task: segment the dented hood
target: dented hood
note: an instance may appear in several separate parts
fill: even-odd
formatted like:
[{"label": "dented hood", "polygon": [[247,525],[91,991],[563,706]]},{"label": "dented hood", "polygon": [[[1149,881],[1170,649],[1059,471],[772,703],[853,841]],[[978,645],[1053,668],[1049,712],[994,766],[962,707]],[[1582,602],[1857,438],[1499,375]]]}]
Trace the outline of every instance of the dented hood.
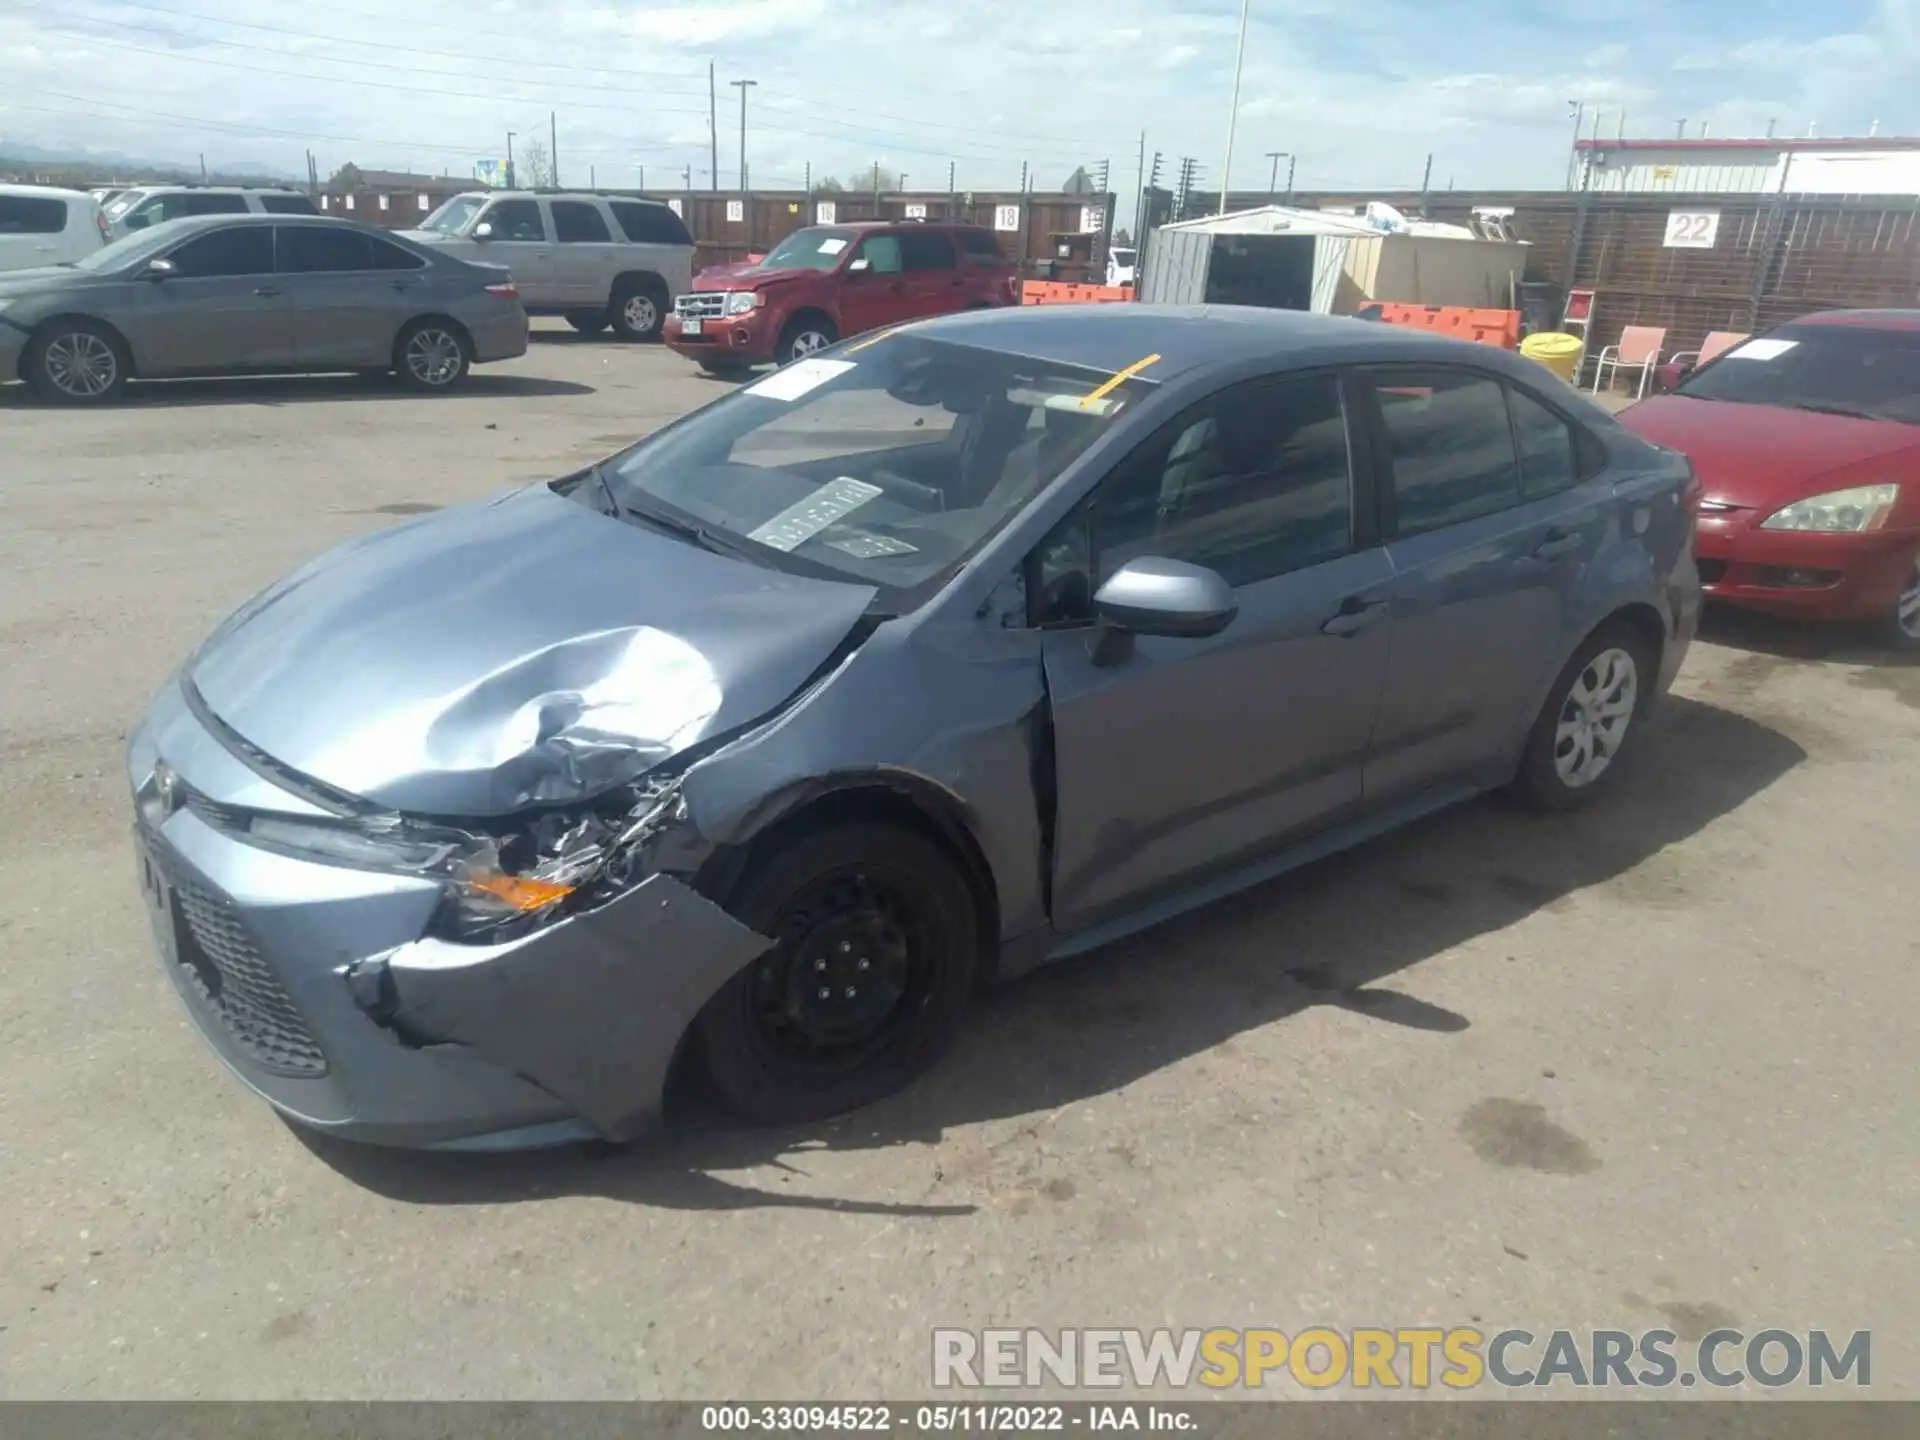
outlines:
[{"label": "dented hood", "polygon": [[750,723],[785,702],[847,639],[875,594],[872,588],[790,575],[703,550],[673,537],[608,517],[540,486],[388,528],[330,551],[251,601],[219,628],[189,665],[189,678],[210,710],[243,739],[297,772],[382,806],[437,817],[484,817],[577,800],[633,778],[705,737]]}]

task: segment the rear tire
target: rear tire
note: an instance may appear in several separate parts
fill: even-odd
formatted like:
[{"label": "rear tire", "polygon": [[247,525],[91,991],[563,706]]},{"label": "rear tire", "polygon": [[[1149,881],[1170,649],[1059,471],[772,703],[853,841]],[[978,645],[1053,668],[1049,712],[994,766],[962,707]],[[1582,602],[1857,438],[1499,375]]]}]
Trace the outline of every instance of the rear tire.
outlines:
[{"label": "rear tire", "polygon": [[448,321],[430,317],[413,321],[402,330],[395,343],[394,356],[395,373],[406,388],[420,393],[440,393],[456,388],[467,378],[471,362],[471,345],[463,331]]},{"label": "rear tire", "polygon": [[698,362],[703,372],[718,379],[733,381],[745,380],[751,372],[751,366],[743,362],[703,361]]},{"label": "rear tire", "polygon": [[605,310],[595,311],[577,310],[567,312],[564,316],[567,323],[575,330],[584,335],[596,334],[605,330],[610,323],[608,314]]},{"label": "rear tire", "polygon": [[1637,734],[1656,680],[1656,663],[1643,636],[1626,623],[1608,622],[1588,637],[1558,676],[1528,738],[1521,765],[1509,791],[1524,804],[1544,812],[1562,812],[1590,802],[1619,772],[1621,756]]},{"label": "rear tire", "polygon": [[621,339],[631,342],[646,342],[659,337],[667,312],[667,295],[657,281],[622,279],[614,288],[607,314],[614,331]]},{"label": "rear tire", "polygon": [[109,327],[85,319],[55,320],[36,334],[25,355],[24,374],[39,398],[50,403],[79,406],[111,404],[121,398],[132,367],[130,352],[121,337]]},{"label": "rear tire", "polygon": [[1884,637],[1891,648],[1902,654],[1920,655],[1920,555],[1916,555],[1908,584],[1896,601],[1883,626]]},{"label": "rear tire", "polygon": [[775,364],[783,366],[809,357],[837,342],[839,335],[837,329],[830,320],[818,315],[803,315],[792,320],[782,331],[775,354]]},{"label": "rear tire", "polygon": [[967,883],[943,848],[912,830],[884,824],[853,824],[820,831],[785,843],[745,877],[727,909],[742,921],[777,944],[728,982],[700,1013],[694,1027],[704,1068],[725,1107],[750,1124],[786,1124],[816,1121],[867,1105],[910,1084],[945,1052],[957,1032],[973,985],[979,942],[975,904]]}]

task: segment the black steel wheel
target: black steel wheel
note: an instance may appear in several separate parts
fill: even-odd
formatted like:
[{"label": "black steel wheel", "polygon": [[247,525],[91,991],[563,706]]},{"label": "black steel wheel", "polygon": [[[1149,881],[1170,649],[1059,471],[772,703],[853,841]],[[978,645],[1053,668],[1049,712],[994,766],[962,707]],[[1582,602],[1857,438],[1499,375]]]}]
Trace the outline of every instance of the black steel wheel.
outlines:
[{"label": "black steel wheel", "polygon": [[730,981],[702,1011],[695,1028],[707,1074],[726,1107],[752,1123],[810,1122],[861,1107],[903,1087],[937,1060],[955,1035],[973,983],[979,941],[973,898],[965,880],[942,847],[911,831],[887,825],[853,825],[814,833],[786,845],[746,878],[729,909],[744,922],[777,944]]}]

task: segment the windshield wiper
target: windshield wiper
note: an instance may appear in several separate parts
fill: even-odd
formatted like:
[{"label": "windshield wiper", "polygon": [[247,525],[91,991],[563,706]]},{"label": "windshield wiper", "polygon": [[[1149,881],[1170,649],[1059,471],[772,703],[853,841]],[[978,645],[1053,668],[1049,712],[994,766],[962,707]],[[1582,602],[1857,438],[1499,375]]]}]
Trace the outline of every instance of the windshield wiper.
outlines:
[{"label": "windshield wiper", "polygon": [[675,517],[650,508],[643,509],[619,500],[603,467],[597,464],[589,468],[589,473],[598,483],[614,517],[636,520],[654,528],[687,540],[710,552],[762,563],[752,549],[700,524]]},{"label": "windshield wiper", "polygon": [[1817,402],[1786,402],[1783,408],[1871,420],[1885,419],[1887,417],[1857,408],[1840,405]]}]

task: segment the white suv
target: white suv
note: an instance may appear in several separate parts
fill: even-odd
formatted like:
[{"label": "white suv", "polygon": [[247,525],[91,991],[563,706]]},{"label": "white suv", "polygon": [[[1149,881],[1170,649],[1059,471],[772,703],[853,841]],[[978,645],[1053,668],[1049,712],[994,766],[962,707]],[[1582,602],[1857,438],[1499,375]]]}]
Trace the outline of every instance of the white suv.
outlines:
[{"label": "white suv", "polygon": [[461,194],[445,202],[416,229],[404,232],[411,240],[451,250],[465,259],[507,266],[529,314],[561,315],[581,333],[597,333],[610,325],[625,340],[650,340],[657,336],[677,297],[691,287],[694,241],[677,214],[663,203],[614,192],[530,191],[491,190]]},{"label": "white suv", "polygon": [[97,202],[88,194],[70,190],[26,185],[0,184],[0,272],[60,265],[74,262],[99,249],[102,243]]},{"label": "white suv", "polygon": [[315,215],[319,213],[309,196],[287,187],[166,185],[138,187],[121,191],[108,202],[103,212],[106,239],[111,240],[167,220],[205,215],[258,213]]}]

